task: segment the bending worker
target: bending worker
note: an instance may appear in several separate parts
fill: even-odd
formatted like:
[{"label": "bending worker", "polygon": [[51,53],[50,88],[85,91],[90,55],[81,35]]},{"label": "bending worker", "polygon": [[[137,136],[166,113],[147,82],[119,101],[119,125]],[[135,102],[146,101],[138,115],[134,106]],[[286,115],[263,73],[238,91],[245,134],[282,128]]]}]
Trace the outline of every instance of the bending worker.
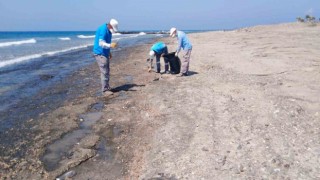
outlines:
[{"label": "bending worker", "polygon": [[94,44],[93,52],[98,65],[99,66],[101,79],[102,91],[105,95],[108,95],[112,94],[111,89],[109,85],[110,71],[110,60],[112,56],[110,52],[110,48],[116,48],[117,44],[115,43],[111,43],[112,35],[112,33],[114,33],[118,31],[118,23],[115,19],[111,19],[109,23],[105,24],[104,24],[97,29],[95,37]]},{"label": "bending worker", "polygon": [[[156,57],[156,65],[157,69],[156,72],[159,73],[160,73],[161,69],[160,59],[163,55],[168,54],[168,50],[166,44],[162,42],[156,42],[151,48],[149,53],[150,57],[150,64],[151,62],[150,68],[153,68],[152,67],[153,58]],[[164,58],[165,66],[165,73],[169,73],[169,66],[168,62],[166,58]],[[149,69],[149,70],[150,71],[152,69]]]},{"label": "bending worker", "polygon": [[170,31],[170,36],[174,38],[175,37],[177,37],[178,41],[178,46],[176,51],[175,56],[178,56],[179,53],[182,47],[183,50],[183,57],[181,61],[181,73],[177,76],[188,76],[189,68],[189,63],[191,59],[192,44],[191,43],[185,33],[181,31],[179,31],[175,28],[171,28]]}]

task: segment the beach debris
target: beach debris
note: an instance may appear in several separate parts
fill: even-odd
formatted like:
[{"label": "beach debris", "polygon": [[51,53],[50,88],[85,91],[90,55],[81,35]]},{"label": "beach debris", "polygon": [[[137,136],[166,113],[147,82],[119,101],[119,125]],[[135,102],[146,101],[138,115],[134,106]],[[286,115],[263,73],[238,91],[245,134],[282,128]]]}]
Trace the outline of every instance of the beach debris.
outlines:
[{"label": "beach debris", "polygon": [[285,164],[284,167],[286,168],[290,168],[290,165],[289,164]]},{"label": "beach debris", "polygon": [[74,177],[76,174],[76,172],[74,171],[69,171],[65,173],[64,174],[57,178],[55,179],[58,180],[63,180]]},{"label": "beach debris", "polygon": [[10,168],[10,164],[9,166],[8,164],[4,162],[0,162],[0,168],[2,169],[6,169]]},{"label": "beach debris", "polygon": [[241,163],[238,167],[238,169],[240,172],[244,172],[244,167]]},{"label": "beach debris", "polygon": [[44,75],[39,75],[40,79],[43,80],[48,80],[54,78],[54,76],[52,75],[46,74],[42,74]]},{"label": "beach debris", "polygon": [[202,151],[209,151],[209,149],[205,147],[204,148],[203,146]]}]

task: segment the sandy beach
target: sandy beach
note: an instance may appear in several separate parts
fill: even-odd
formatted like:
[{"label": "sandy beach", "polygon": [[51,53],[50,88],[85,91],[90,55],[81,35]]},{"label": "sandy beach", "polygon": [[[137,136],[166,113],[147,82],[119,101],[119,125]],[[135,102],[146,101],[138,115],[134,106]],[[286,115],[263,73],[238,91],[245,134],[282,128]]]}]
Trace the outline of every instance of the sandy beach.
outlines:
[{"label": "sandy beach", "polygon": [[[146,65],[147,54],[152,43],[125,49],[114,54],[111,65],[111,84],[115,89],[113,96],[103,97],[99,92],[100,82],[97,64],[93,64],[78,71],[56,85],[39,93],[12,113],[25,112],[36,108],[43,109],[36,118],[28,119],[21,130],[10,129],[4,136],[6,141],[15,140],[13,145],[1,148],[0,165],[0,179],[54,179],[68,172],[74,172],[73,179],[320,179],[320,172],[320,55],[320,25],[312,26],[302,23],[290,23],[286,24],[259,26],[228,31],[196,33],[188,35],[193,45],[190,67],[190,76],[182,77],[165,74],[148,73]],[[175,38],[163,38],[170,51],[174,51],[176,46]],[[63,98],[60,103],[52,100]]]}]

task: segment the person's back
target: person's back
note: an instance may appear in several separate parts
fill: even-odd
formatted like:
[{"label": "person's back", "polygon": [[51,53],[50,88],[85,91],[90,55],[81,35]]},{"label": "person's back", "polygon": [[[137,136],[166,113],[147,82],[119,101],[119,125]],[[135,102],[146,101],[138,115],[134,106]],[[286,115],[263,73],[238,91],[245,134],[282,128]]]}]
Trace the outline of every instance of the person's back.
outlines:
[{"label": "person's back", "polygon": [[106,57],[109,57],[110,52],[110,48],[107,48],[107,49],[100,46],[100,40],[104,40],[106,43],[110,44],[111,42],[112,37],[112,33],[108,30],[107,25],[108,24],[104,24],[98,28],[96,32],[94,43],[93,52],[96,55],[102,55]]},{"label": "person's back", "polygon": [[[168,53],[168,50],[166,44],[162,42],[158,42],[154,44],[150,49],[149,56],[150,54],[150,67],[152,67],[152,61],[155,55],[156,59],[156,64],[157,68],[156,72],[159,73],[160,73],[161,69],[160,61],[160,57]],[[167,60],[168,59],[164,59],[165,63],[165,73],[169,73],[169,64]],[[149,71],[151,70],[150,68]]]},{"label": "person's back", "polygon": [[151,50],[155,51],[157,54],[161,54],[164,53],[164,50],[166,46],[165,43],[161,42],[158,42],[154,44],[151,48]]},{"label": "person's back", "polygon": [[190,50],[192,49],[192,45],[186,34],[182,31],[178,31],[177,34],[178,42],[181,42],[181,48],[184,50]]}]

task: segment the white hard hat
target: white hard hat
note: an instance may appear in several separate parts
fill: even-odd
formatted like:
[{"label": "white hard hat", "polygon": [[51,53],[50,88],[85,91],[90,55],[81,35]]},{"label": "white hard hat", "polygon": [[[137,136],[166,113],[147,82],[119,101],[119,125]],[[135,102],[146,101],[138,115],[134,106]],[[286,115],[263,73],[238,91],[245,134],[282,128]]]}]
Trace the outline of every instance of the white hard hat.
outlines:
[{"label": "white hard hat", "polygon": [[118,21],[114,19],[111,19],[110,22],[110,24],[115,32],[119,31],[118,30]]},{"label": "white hard hat", "polygon": [[174,27],[170,29],[170,36],[173,37],[175,36],[175,33],[177,29]]},{"label": "white hard hat", "polygon": [[155,55],[155,53],[152,49],[149,53],[150,57],[150,59],[153,59]]}]

